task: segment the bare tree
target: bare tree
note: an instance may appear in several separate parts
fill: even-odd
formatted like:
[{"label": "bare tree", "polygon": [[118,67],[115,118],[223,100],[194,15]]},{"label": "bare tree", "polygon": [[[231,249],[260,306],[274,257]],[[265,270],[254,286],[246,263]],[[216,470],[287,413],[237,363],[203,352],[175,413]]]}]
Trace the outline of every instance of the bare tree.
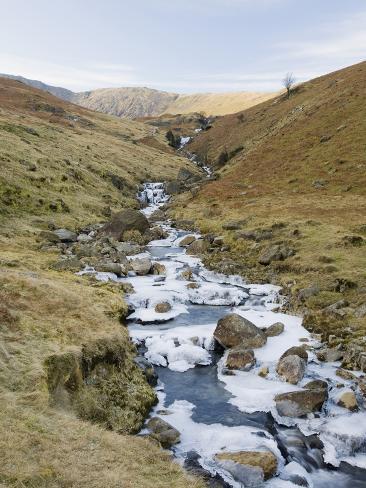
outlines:
[{"label": "bare tree", "polygon": [[296,80],[292,73],[288,72],[290,73],[287,73],[283,80],[283,86],[286,88],[287,92],[287,98],[290,98],[290,93],[291,95],[292,88]]}]

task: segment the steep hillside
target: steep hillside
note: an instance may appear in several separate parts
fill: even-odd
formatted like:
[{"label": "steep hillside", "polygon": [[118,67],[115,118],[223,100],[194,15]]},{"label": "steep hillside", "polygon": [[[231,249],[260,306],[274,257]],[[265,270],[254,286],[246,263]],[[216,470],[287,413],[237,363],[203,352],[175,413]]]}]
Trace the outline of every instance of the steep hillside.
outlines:
[{"label": "steep hillside", "polygon": [[0,77],[3,77],[22,82],[23,83],[34,88],[37,88],[41,90],[46,91],[57,97],[67,101],[72,101],[75,94],[70,90],[60,87],[52,86],[37,80],[32,80],[21,76],[5,74],[0,73]]},{"label": "steep hillside", "polygon": [[145,88],[128,88],[106,88],[80,93],[74,95],[74,102],[87,108],[114,115],[119,117],[132,118],[154,115],[158,115],[166,111],[167,107],[177,98],[176,94]]},{"label": "steep hillside", "polygon": [[[202,160],[213,163],[216,169],[216,179],[202,187],[197,196],[186,195],[180,199],[175,210],[176,218],[192,218],[203,231],[225,236],[224,252],[207,254],[207,262],[221,270],[227,268],[240,273],[252,280],[278,282],[285,286],[285,293],[290,295],[292,308],[298,308],[307,314],[305,321],[310,329],[321,333],[335,343],[346,345],[356,337],[357,348],[366,349],[362,341],[366,331],[366,107],[366,62],[313,80],[296,87],[289,99],[282,95],[240,113],[219,118],[208,131],[201,132],[188,147],[189,151],[197,153]],[[358,365],[354,358],[349,363]]]},{"label": "steep hillside", "polygon": [[[180,167],[188,167],[190,163],[167,152],[164,137],[141,124],[89,111],[13,80],[0,78],[0,302],[0,452],[1,458],[0,485],[6,487],[26,486],[39,488],[84,487],[96,488],[130,486],[166,488],[202,487],[201,481],[192,479],[155,444],[147,439],[132,436],[142,425],[144,417],[156,398],[142,371],[134,362],[136,351],[123,324],[127,311],[123,286],[95,282],[92,277],[75,275],[75,271],[111,252],[112,239],[103,237],[95,247],[81,240],[73,243],[58,237],[57,228],[79,232],[83,227],[85,239],[92,228],[95,236],[99,223],[108,219],[112,211],[138,206],[135,196],[139,182],[146,179],[175,179]],[[140,240],[142,236],[136,229],[123,244],[132,250],[139,247],[133,239]],[[162,150],[150,147],[152,138]],[[76,234],[71,233],[71,240],[76,241]]]}]

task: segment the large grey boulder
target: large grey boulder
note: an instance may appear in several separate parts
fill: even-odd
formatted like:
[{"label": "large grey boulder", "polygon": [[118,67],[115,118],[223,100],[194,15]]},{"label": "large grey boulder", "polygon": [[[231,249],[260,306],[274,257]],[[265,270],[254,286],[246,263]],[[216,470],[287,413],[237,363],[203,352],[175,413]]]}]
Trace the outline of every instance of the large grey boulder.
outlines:
[{"label": "large grey boulder", "polygon": [[127,209],[113,215],[110,221],[102,227],[101,232],[106,235],[110,236],[119,241],[123,240],[123,235],[125,231],[132,230],[138,230],[142,235],[149,227],[149,223],[147,219],[140,211],[131,209]]},{"label": "large grey boulder", "polygon": [[186,247],[193,243],[196,239],[195,236],[191,235],[186,235],[179,243],[179,247]]},{"label": "large grey boulder", "polygon": [[251,322],[237,314],[233,313],[227,315],[219,320],[216,328],[214,332],[214,337],[224,348],[229,348],[241,345],[242,347],[249,348],[258,348],[263,346],[267,340],[265,333]]},{"label": "large grey boulder", "polygon": [[77,234],[67,229],[55,229],[57,230],[53,231],[58,237],[60,241],[65,243],[70,242],[76,242],[77,240]]},{"label": "large grey boulder", "polygon": [[276,407],[279,415],[294,418],[302,417],[314,412],[320,411],[328,397],[327,389],[322,388],[320,389],[311,389],[295,391],[281,394],[275,396]]},{"label": "large grey boulder", "polygon": [[148,421],[147,426],[150,431],[150,437],[154,438],[160,443],[163,448],[169,448],[176,444],[180,442],[180,435],[179,431],[172,426],[172,425],[158,417],[153,417]]},{"label": "large grey boulder", "polygon": [[137,275],[141,276],[145,275],[149,273],[152,267],[152,265],[151,261],[147,258],[138,258],[131,260],[130,263],[132,269]]},{"label": "large grey boulder", "polygon": [[298,356],[296,355],[289,355],[280,360],[278,363],[276,370],[280,377],[286,381],[292,384],[296,384],[301,381],[304,376],[305,371],[306,367],[306,361]]}]

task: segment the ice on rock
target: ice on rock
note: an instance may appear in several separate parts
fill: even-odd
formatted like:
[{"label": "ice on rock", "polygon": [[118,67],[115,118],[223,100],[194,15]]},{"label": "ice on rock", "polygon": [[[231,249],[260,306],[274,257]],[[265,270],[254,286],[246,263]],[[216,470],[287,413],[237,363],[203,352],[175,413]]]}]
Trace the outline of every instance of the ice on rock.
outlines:
[{"label": "ice on rock", "polygon": [[202,304],[220,306],[226,305],[230,306],[239,305],[248,295],[246,292],[240,289],[232,287],[225,287],[215,283],[205,284],[200,283],[200,287],[197,289],[190,289],[188,294],[190,302],[194,304]]},{"label": "ice on rock", "polygon": [[165,313],[160,313],[156,312],[154,307],[144,308],[140,308],[138,309],[127,317],[128,320],[133,320],[138,321],[143,323],[162,322],[168,321],[176,317],[181,314],[188,313],[187,307],[183,305],[178,304],[173,306],[171,310]]},{"label": "ice on rock", "polygon": [[191,340],[187,338],[180,338],[180,343],[178,344],[174,334],[169,333],[161,334],[159,335],[151,336],[146,338],[145,345],[148,349],[145,355],[146,359],[147,359],[154,364],[162,366],[168,366],[170,370],[184,372],[198,364],[202,365],[206,365],[210,364],[211,360],[209,352],[203,347],[193,344]]}]

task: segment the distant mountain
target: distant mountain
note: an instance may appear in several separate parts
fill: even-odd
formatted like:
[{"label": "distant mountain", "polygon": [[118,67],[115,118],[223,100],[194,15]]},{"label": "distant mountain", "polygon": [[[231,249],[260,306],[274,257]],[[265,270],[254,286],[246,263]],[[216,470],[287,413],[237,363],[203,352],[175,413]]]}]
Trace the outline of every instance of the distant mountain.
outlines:
[{"label": "distant mountain", "polygon": [[105,88],[76,93],[70,90],[46,84],[37,80],[32,80],[19,76],[0,74],[0,76],[23,82],[28,85],[48,92],[64,100],[69,101],[90,109],[124,118],[132,119],[141,117],[158,116],[166,113],[173,114],[186,114],[196,112],[203,112],[208,115],[223,115],[235,113],[253,106],[274,97],[275,93],[238,92],[216,93],[180,94],[142,87]]},{"label": "distant mountain", "polygon": [[75,93],[70,90],[61,87],[57,87],[49,85],[37,80],[33,80],[20,76],[5,74],[0,74],[0,77],[3,77],[22,82],[23,83],[29,86],[43,90],[52,94],[57,97],[67,101],[73,101]]}]

